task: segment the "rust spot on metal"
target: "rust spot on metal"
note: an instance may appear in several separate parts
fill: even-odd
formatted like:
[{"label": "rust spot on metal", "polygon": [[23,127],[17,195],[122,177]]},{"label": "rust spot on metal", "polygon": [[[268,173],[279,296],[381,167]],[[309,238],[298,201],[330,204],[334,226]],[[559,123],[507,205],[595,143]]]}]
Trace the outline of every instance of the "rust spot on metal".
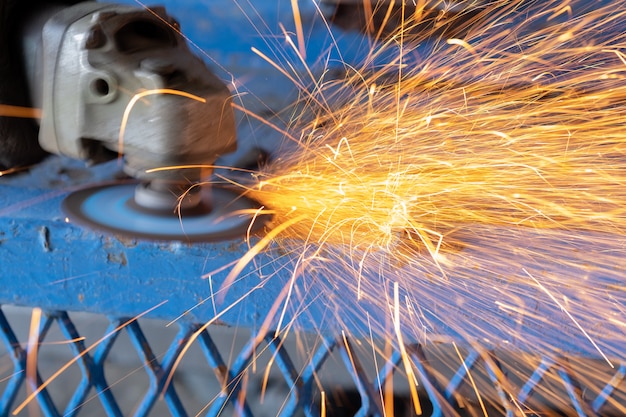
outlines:
[{"label": "rust spot on metal", "polygon": [[119,264],[122,266],[126,266],[128,262],[126,256],[124,252],[119,252],[121,253],[108,253],[107,256],[107,261],[111,263],[114,263]]}]

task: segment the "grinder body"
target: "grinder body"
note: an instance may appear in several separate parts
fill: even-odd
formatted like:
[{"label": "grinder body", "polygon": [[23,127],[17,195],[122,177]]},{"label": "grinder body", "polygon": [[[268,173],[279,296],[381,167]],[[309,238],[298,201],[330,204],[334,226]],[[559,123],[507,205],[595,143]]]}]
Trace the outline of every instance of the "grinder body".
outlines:
[{"label": "grinder body", "polygon": [[176,22],[160,7],[145,9],[131,6],[91,2],[83,2],[68,6],[50,5],[33,11],[21,26],[25,68],[33,104],[42,110],[38,142],[47,151],[94,163],[122,157],[124,171],[140,182],[93,185],[70,193],[63,202],[63,208],[70,221],[127,237],[159,240],[208,241],[236,238],[247,235],[264,224],[266,217],[259,212],[258,204],[230,189],[198,186],[208,176],[217,157],[236,150],[235,118],[229,90],[189,48]]},{"label": "grinder body", "polygon": [[158,180],[178,181],[200,179],[199,170],[169,170],[148,174],[145,170],[165,166],[212,164],[219,155],[234,151],[236,147],[235,117],[231,106],[231,94],[227,87],[210,71],[202,60],[191,52],[174,19],[168,16],[163,8],[142,9],[131,6],[91,2],[84,2],[68,7],[47,7],[32,15],[24,26],[24,59],[33,104],[43,109],[39,138],[41,146],[48,151],[95,163],[124,155],[124,169],[129,175],[145,181]]}]

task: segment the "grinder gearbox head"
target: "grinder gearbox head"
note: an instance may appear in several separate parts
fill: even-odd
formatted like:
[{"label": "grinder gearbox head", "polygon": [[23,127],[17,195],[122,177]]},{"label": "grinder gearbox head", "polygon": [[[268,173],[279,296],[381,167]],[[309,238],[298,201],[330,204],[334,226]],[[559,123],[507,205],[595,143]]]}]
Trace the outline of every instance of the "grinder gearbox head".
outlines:
[{"label": "grinder gearbox head", "polygon": [[[143,9],[130,6],[87,2],[56,11],[46,20],[42,30],[41,47],[30,66],[32,93],[35,103],[41,106],[43,113],[40,132],[40,144],[48,151],[96,163],[123,154],[125,158],[125,170],[130,175],[143,180],[153,179],[144,171],[160,166],[213,163],[219,155],[234,151],[236,147],[235,118],[230,104],[231,95],[227,87],[210,71],[202,60],[191,52],[174,19],[167,15],[164,8]],[[183,173],[173,171],[168,173],[158,172],[159,178],[168,177],[174,180]]]}]

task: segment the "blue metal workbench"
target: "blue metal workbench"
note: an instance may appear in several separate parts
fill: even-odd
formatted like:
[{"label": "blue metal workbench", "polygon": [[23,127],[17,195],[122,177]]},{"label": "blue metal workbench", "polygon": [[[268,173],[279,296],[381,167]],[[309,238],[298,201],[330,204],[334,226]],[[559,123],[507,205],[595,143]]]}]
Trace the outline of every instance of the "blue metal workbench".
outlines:
[{"label": "blue metal workbench", "polygon": [[[39,340],[45,342],[48,330],[56,324],[76,355],[87,352],[77,361],[82,371],[79,384],[67,404],[61,405],[44,389],[36,399],[44,415],[76,415],[88,397],[96,393],[104,415],[124,414],[106,378],[105,363],[118,334],[125,331],[142,359],[150,382],[134,413],[145,416],[162,400],[172,415],[188,415],[179,393],[168,377],[188,343],[195,340],[224,389],[202,411],[214,416],[225,410],[253,416],[257,412],[245,396],[245,377],[258,351],[266,349],[274,353],[274,362],[289,388],[282,411],[285,415],[320,415],[318,375],[332,352],[337,353],[358,394],[357,415],[384,415],[378,389],[402,369],[401,348],[392,348],[385,366],[379,366],[372,374],[354,358],[359,339],[383,323],[388,312],[376,304],[357,300],[354,292],[320,275],[295,284],[299,303],[289,307],[282,323],[290,323],[290,329],[319,337],[319,341],[309,349],[307,365],[297,366],[283,339],[270,331],[279,325],[274,309],[281,305],[291,277],[289,269],[292,261],[271,247],[249,264],[223,294],[216,294],[233,264],[249,249],[244,239],[209,244],[159,243],[122,238],[88,230],[67,222],[60,203],[68,193],[86,185],[114,180],[118,174],[117,161],[87,169],[82,163],[52,156],[30,171],[0,178],[0,304],[41,308],[45,312],[40,324]],[[522,403],[536,391],[550,370],[564,387],[563,400],[578,415],[604,414],[626,373],[623,329],[617,324],[589,321],[586,325],[604,328],[597,342],[611,355],[615,365],[608,378],[593,389],[582,385],[564,362],[542,357],[523,382],[515,384],[493,352],[505,346],[532,353],[533,347],[524,341],[541,339],[562,356],[597,358],[597,351],[579,331],[540,290],[501,282],[499,286],[508,285],[509,300],[502,299],[503,290],[495,286],[476,297],[473,288],[433,282],[420,297],[424,308],[422,333],[408,320],[404,338],[426,403],[431,403],[432,415],[450,415],[461,402],[469,369],[481,368],[500,399],[497,410],[517,416],[514,399]],[[268,53],[281,48],[279,23],[292,27],[291,1],[250,3],[228,0],[202,1],[165,2],[169,12],[180,19],[182,26],[223,79],[235,82],[251,111],[279,110],[298,95],[285,79],[249,49],[253,46]],[[0,415],[8,415],[16,408],[25,383],[35,389],[45,379],[39,375],[26,377],[28,352],[34,347],[19,338],[0,309],[1,337],[14,366],[0,377]],[[314,3],[300,2],[309,36],[308,54],[311,66],[321,56],[338,59],[333,42],[337,42],[344,61],[357,62],[367,42],[358,35],[337,33],[332,41]],[[485,346],[463,345],[465,360],[443,379],[427,357],[424,342],[460,343],[470,335]],[[175,321],[180,328],[163,357],[155,357],[137,317]],[[251,329],[250,340],[229,360],[222,356],[206,326],[220,324]],[[239,130],[241,153],[257,145],[273,150],[282,138],[268,127],[241,116]],[[606,266],[584,280],[607,290],[618,315],[626,305],[623,270]],[[107,338],[93,347],[81,340],[71,318],[72,312],[89,312],[107,316],[110,323],[101,335]],[[536,317],[554,316],[554,325],[547,328],[543,320],[519,322],[519,317],[501,308],[494,300],[533,306]],[[588,236],[580,239],[597,242],[589,250],[602,252],[626,243],[624,237]],[[525,240],[553,247],[563,243],[529,231]],[[566,273],[562,262],[540,266],[543,272]],[[577,288],[569,288],[561,295],[575,302],[580,299]],[[517,385],[517,399],[508,398],[502,387]],[[500,271],[476,272],[497,275],[508,267],[502,264]],[[225,157],[224,163],[237,159],[236,155]],[[124,323],[128,324],[119,333],[113,331]],[[451,326],[449,317],[458,317]]]}]

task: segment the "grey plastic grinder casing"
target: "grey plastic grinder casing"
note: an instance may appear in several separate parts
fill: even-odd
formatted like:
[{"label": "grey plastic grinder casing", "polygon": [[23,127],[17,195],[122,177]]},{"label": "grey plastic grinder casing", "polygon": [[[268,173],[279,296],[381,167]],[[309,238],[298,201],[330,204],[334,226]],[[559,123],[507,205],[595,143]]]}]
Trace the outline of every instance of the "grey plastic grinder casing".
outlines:
[{"label": "grey plastic grinder casing", "polygon": [[[227,87],[210,71],[202,60],[191,52],[175,21],[160,7],[147,10],[131,6],[86,2],[62,9],[49,9],[50,16],[33,18],[33,22],[44,22],[40,43],[27,36],[27,65],[34,104],[43,108],[39,141],[43,148],[51,152],[97,163],[123,153],[125,171],[136,178],[149,179],[155,177],[145,173],[146,169],[169,165],[212,164],[219,155],[236,150],[235,118],[231,104],[231,94]],[[150,94],[138,100],[130,110],[124,136],[120,139],[120,130],[125,111],[137,92],[160,89],[180,91],[202,98],[203,102],[169,93]],[[173,172],[156,174],[159,178],[170,175],[173,179],[180,174]]]}]

